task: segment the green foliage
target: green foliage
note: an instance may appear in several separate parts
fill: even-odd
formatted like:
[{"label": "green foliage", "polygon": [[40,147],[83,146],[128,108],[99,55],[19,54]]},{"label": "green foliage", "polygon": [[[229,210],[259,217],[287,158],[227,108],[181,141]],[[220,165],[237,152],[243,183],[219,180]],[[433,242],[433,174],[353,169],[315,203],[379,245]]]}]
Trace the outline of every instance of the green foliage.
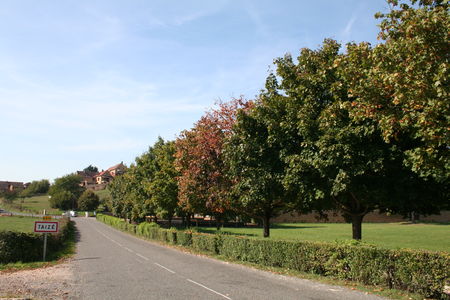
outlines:
[{"label": "green foliage", "polygon": [[175,170],[173,166],[173,145],[160,139],[147,152],[136,158],[136,162],[124,176],[117,176],[109,187],[112,197],[110,209],[114,215],[137,222],[150,215],[171,219],[174,214],[188,218],[194,214],[212,215],[218,220],[237,214],[244,218],[253,217],[261,219],[264,226],[264,236],[269,236],[270,219],[281,212],[337,209],[352,223],[353,238],[362,239],[362,218],[369,212],[375,210],[406,215],[411,213],[432,214],[449,207],[449,135],[450,105],[448,99],[449,45],[449,1],[408,1],[388,0],[392,8],[387,14],[379,14],[382,43],[374,47],[366,43],[347,45],[347,52],[341,50],[337,42],[327,38],[318,50],[302,49],[297,59],[289,55],[275,60],[276,73],[268,76],[265,88],[255,101],[244,102],[238,99],[208,112],[189,130],[183,131],[175,143]]},{"label": "green foliage", "polygon": [[19,196],[22,197],[30,197],[41,194],[46,194],[49,190],[50,186],[50,182],[46,179],[42,179],[44,180],[36,181],[32,181],[28,187],[22,191],[21,191]]},{"label": "green foliage", "polygon": [[[343,76],[347,78],[350,86],[349,93],[358,99],[351,110],[353,119],[371,119],[376,121],[386,142],[399,145],[406,154],[405,163],[413,171],[425,178],[432,177],[441,182],[448,182],[450,173],[449,134],[450,109],[449,94],[449,46],[450,42],[448,32],[450,26],[449,1],[419,1],[417,5],[410,5],[406,2],[417,3],[417,1],[389,1],[393,9],[387,14],[376,14],[381,20],[379,38],[385,42],[373,47],[366,43],[348,45],[348,54],[338,63],[343,65]],[[400,143],[406,138],[414,142],[408,144]]]},{"label": "green foliage", "polygon": [[[220,255],[228,259],[258,264],[262,266],[277,267],[359,282],[368,285],[391,288],[401,289],[422,294],[425,297],[446,298],[443,290],[446,281],[450,276],[450,253],[413,250],[393,250],[380,248],[359,243],[326,243],[299,241],[286,241],[248,238],[239,236],[205,234],[188,231],[177,231],[164,229],[147,224],[139,224],[137,233],[143,237],[190,248],[200,252]],[[122,229],[121,221],[113,221],[113,217],[97,215],[98,219],[117,228]],[[133,228],[127,227],[129,232],[136,233]]]},{"label": "green foliage", "polygon": [[90,165],[82,170],[85,172],[96,173],[98,172],[98,168],[95,166]]},{"label": "green foliage", "polygon": [[63,210],[71,209],[75,209],[77,206],[77,200],[86,189],[80,185],[81,181],[81,177],[75,174],[70,174],[59,178],[56,178],[54,184],[50,187],[49,191],[50,199],[50,206],[53,208],[59,208]]},{"label": "green foliage", "polygon": [[0,192],[0,196],[5,203],[8,204],[12,203],[19,195],[19,193],[15,190],[11,191]]},{"label": "green foliage", "polygon": [[53,208],[57,208],[63,210],[76,209],[77,205],[77,199],[75,195],[71,192],[66,190],[59,190],[55,192],[54,192],[50,199],[49,198],[50,207]]},{"label": "green foliage", "polygon": [[87,190],[83,192],[83,193],[80,197],[77,202],[78,204],[78,209],[84,211],[91,211],[96,210],[100,203],[100,199],[99,199],[98,195],[91,190]]},{"label": "green foliage", "polygon": [[243,208],[243,211],[252,217],[261,218],[264,228],[264,236],[269,237],[269,220],[287,208],[287,204],[291,199],[285,191],[282,181],[286,165],[281,156],[283,149],[281,143],[271,137],[271,123],[273,116],[269,112],[269,100],[274,100],[271,104],[277,101],[269,93],[261,95],[260,101],[252,108],[247,111],[240,110],[232,132],[227,141],[224,151],[225,160],[229,175],[234,183],[232,187],[232,193],[238,200],[238,206]]},{"label": "green foliage", "polygon": [[175,168],[174,162],[175,146],[175,142],[166,142],[160,137],[153,147],[154,159],[153,163],[154,173],[153,180],[146,185],[147,190],[151,196],[151,201],[158,216],[171,220],[178,206],[178,186],[176,178],[179,175]]}]

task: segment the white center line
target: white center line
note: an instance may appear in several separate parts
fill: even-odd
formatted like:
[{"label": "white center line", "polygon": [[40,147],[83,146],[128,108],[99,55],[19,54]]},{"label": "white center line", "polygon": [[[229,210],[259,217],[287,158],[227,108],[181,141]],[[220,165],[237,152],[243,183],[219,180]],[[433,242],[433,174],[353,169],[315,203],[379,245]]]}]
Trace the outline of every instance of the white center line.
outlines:
[{"label": "white center line", "polygon": [[220,293],[201,284],[190,279],[187,279],[187,281],[188,281],[204,288],[210,291],[227,299],[232,300],[232,299],[223,294]]},{"label": "white center line", "polygon": [[122,247],[123,247],[123,245],[116,241],[112,239],[103,233],[97,230],[96,231],[98,232],[106,238],[111,241]]},{"label": "white center line", "polygon": [[143,259],[148,261],[149,259],[146,257],[138,253],[135,253],[135,254]]},{"label": "white center line", "polygon": [[134,251],[129,248],[125,247],[123,247],[123,248],[132,253],[136,253]]},{"label": "white center line", "polygon": [[171,270],[166,267],[155,262],[154,264],[174,274],[175,274],[175,272]]}]

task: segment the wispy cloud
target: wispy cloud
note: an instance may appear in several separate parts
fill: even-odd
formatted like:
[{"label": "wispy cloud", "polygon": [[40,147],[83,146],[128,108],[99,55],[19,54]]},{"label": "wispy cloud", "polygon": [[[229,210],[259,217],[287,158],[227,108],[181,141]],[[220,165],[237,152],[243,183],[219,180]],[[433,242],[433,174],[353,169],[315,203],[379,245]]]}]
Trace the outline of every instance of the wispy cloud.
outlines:
[{"label": "wispy cloud", "polygon": [[340,35],[343,41],[343,43],[345,43],[349,42],[349,39],[352,34],[352,32],[353,26],[357,18],[358,17],[354,14],[348,21],[345,27],[341,32]]}]

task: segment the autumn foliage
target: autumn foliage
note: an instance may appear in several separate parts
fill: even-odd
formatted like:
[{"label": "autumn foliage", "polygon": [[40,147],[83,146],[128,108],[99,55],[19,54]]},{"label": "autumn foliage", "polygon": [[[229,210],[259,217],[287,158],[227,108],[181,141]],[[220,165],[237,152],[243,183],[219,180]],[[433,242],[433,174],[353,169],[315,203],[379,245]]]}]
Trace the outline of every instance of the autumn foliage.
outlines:
[{"label": "autumn foliage", "polygon": [[247,110],[252,104],[252,102],[245,101],[242,97],[228,102],[221,102],[217,104],[217,108],[209,111],[197,122],[191,130],[186,130],[182,132],[176,141],[176,167],[180,174],[178,178],[179,190],[179,198],[180,206],[188,213],[200,212],[214,215],[218,218],[222,218],[227,214],[232,212],[235,207],[232,205],[229,193],[232,183],[226,174],[223,156],[224,141],[231,134],[233,125],[236,119],[237,113],[240,109]]}]

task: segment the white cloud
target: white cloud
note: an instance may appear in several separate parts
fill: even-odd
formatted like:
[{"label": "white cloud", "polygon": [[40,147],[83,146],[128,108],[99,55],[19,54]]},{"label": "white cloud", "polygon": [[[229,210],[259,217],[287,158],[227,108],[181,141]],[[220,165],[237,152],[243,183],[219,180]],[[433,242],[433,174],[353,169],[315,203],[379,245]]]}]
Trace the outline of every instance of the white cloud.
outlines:
[{"label": "white cloud", "polygon": [[340,35],[343,41],[341,42],[345,43],[349,42],[349,39],[352,34],[352,32],[353,26],[357,18],[357,16],[356,15],[352,15],[352,16],[347,23],[345,27],[341,32]]}]

